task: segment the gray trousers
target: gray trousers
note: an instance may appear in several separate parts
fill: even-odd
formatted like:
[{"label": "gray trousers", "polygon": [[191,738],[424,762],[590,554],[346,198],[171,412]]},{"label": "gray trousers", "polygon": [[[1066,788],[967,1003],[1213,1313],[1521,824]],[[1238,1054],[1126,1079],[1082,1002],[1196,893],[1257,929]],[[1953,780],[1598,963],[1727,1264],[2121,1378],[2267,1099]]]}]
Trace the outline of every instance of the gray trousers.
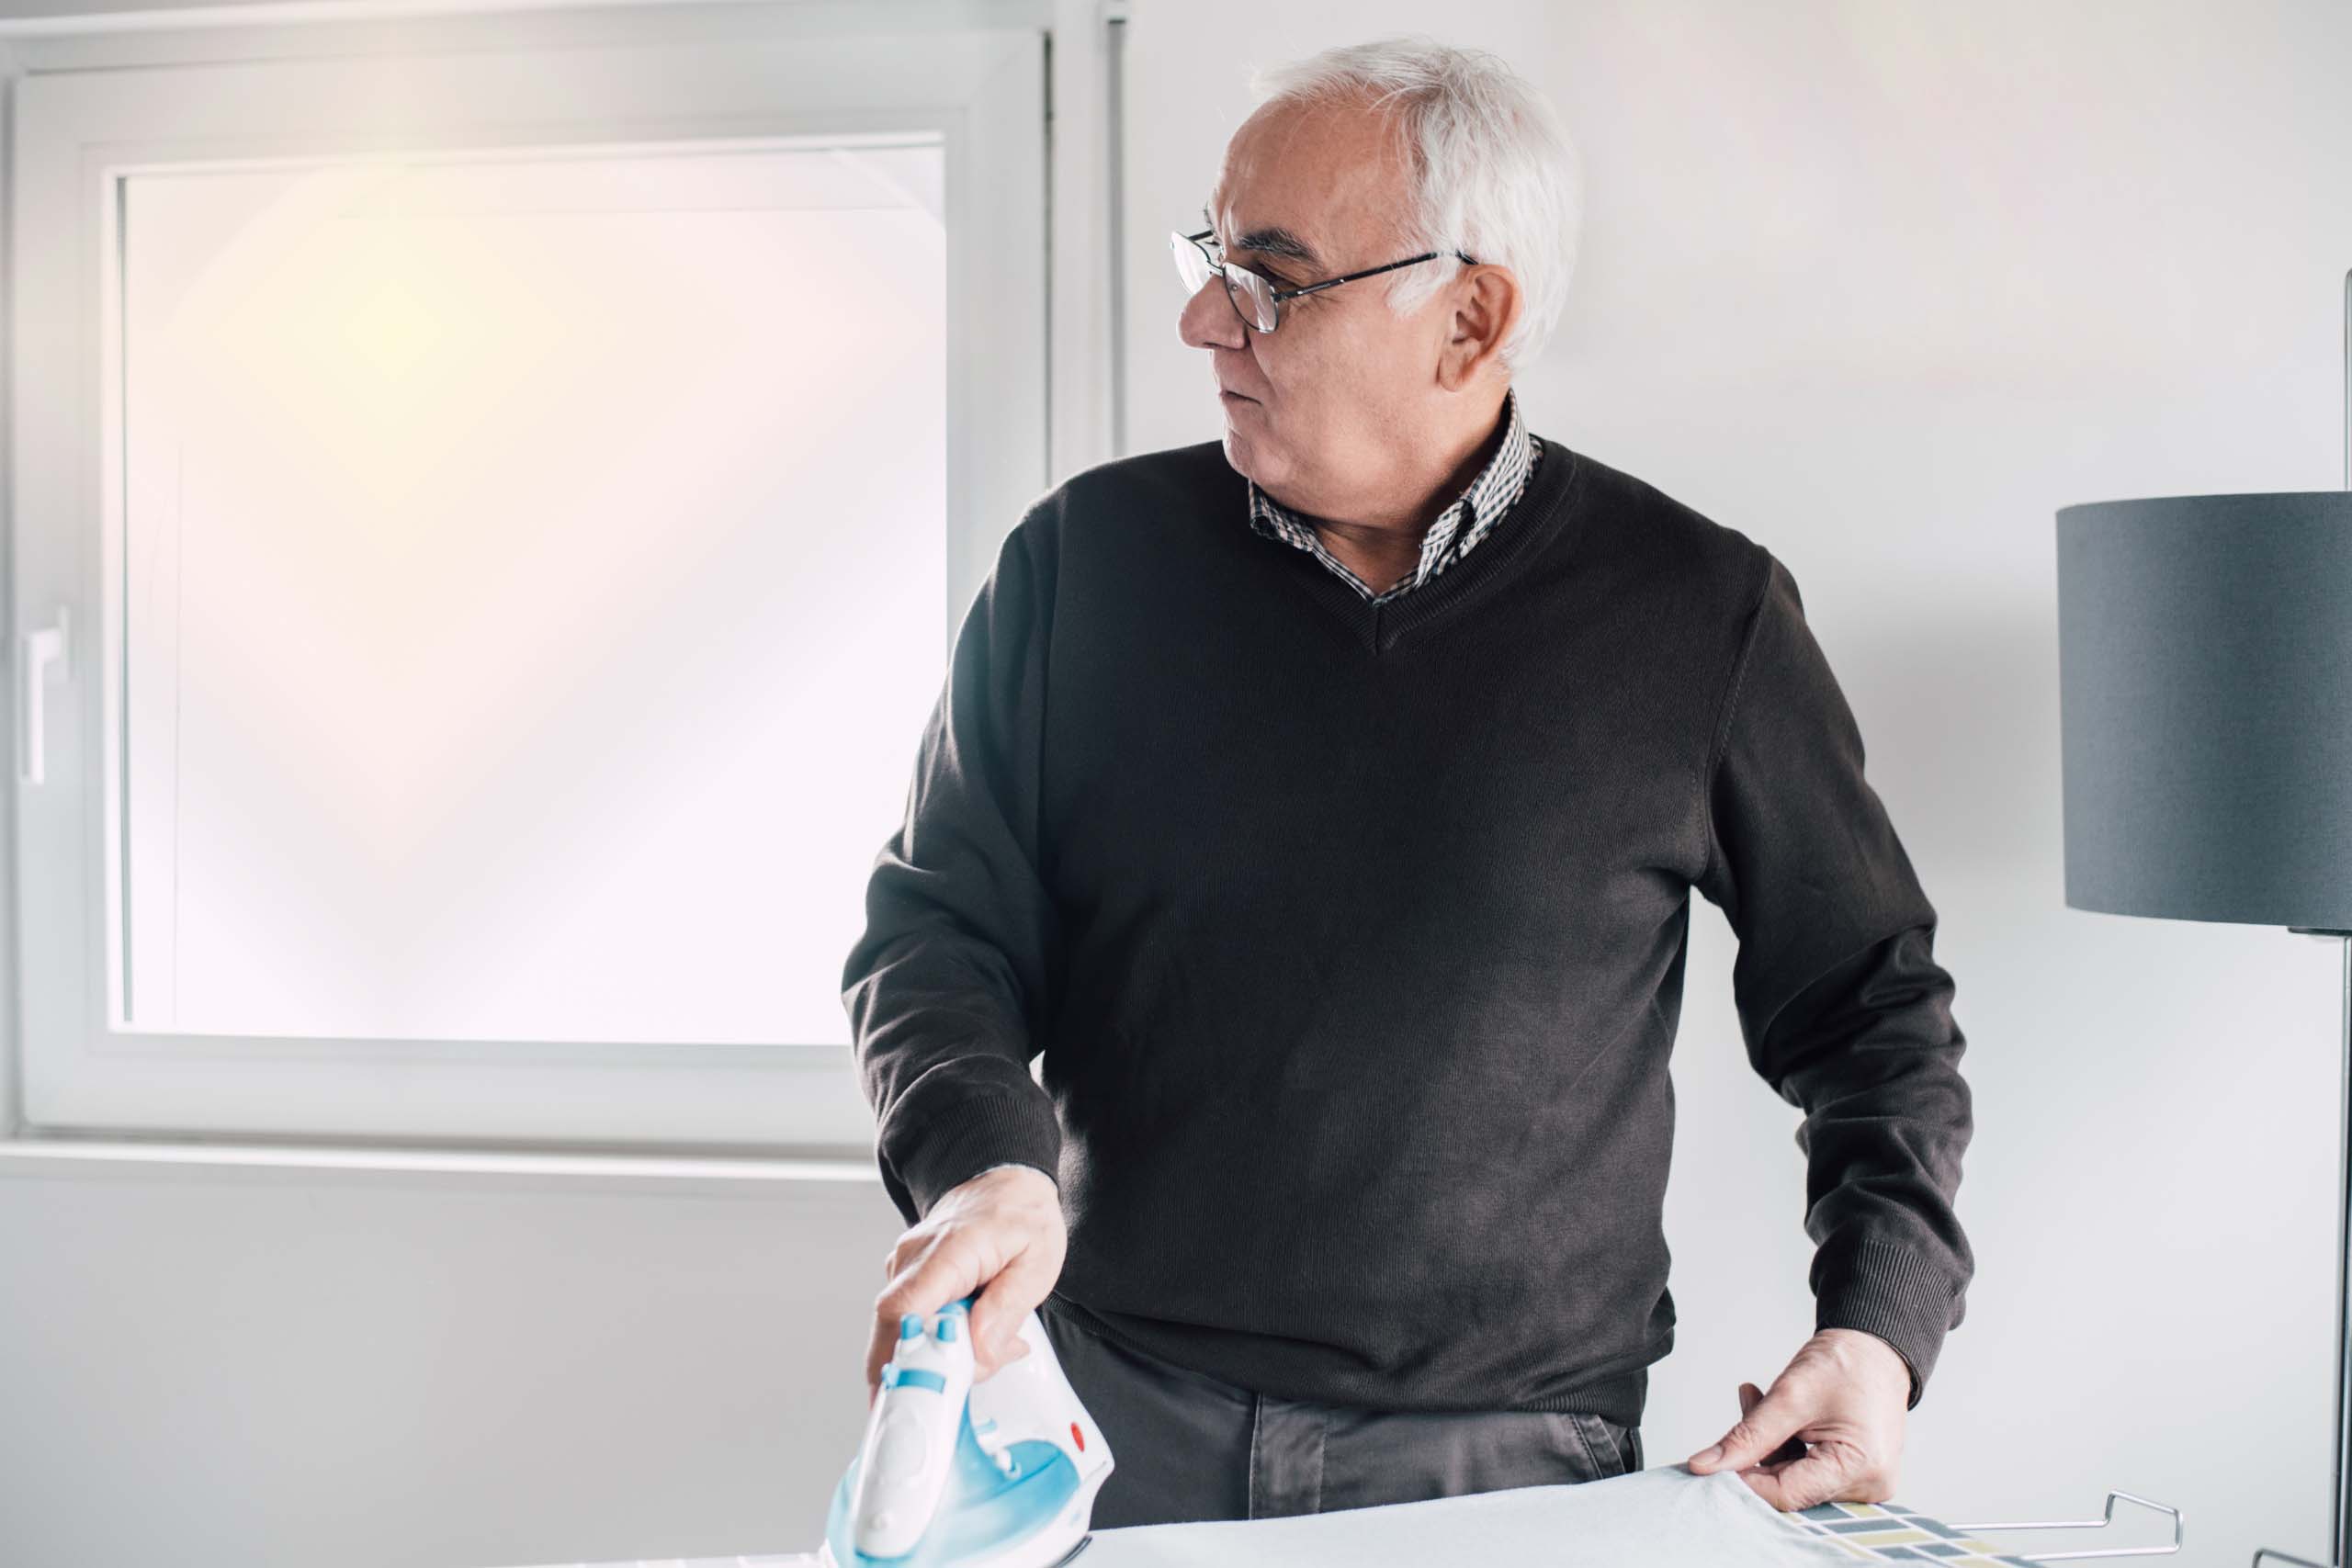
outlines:
[{"label": "gray trousers", "polygon": [[1644,1467],[1638,1430],[1589,1412],[1389,1411],[1315,1404],[1260,1394],[1150,1357],[1081,1324],[1049,1297],[1037,1311],[1063,1370],[1108,1443],[1115,1463],[1095,1501],[1091,1523],[1098,1529],[1180,1521],[1244,1519],[1315,1513],[1532,1485],[1577,1483],[1617,1476]]}]

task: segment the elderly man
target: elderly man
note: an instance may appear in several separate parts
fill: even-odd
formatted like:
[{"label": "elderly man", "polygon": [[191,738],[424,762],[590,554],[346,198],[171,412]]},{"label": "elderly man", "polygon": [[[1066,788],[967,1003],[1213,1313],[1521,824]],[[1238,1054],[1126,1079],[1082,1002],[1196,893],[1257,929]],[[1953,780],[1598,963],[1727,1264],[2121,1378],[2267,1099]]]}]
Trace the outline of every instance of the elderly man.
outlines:
[{"label": "elderly man", "polygon": [[1734,1469],[1777,1507],[1892,1495],[1905,1428],[1974,1268],[1952,1204],[1973,1118],[1931,908],[1863,770],[1863,745],[1784,567],[1764,547],[1525,424],[1511,382],[1559,315],[1577,201],[1567,146],[1544,102],[1492,57],[1403,39],[1333,51],[1261,78],[1266,99],[1232,138],[1197,231],[1172,237],[1187,288],[1181,333],[1208,355],[1226,427],[1221,440],[1102,464],[1046,494],[1014,527],[967,620],[920,752],[904,824],[876,859],[844,984],[886,1189],[909,1222],[876,1301],[870,1386],[902,1314],[971,1293],[981,1376],[1001,1365],[1033,1306],[1120,1462],[1097,1501],[1096,1524],[1266,1517],[1616,1475],[1639,1467],[1647,1372],[1674,1339],[1661,1213],[1672,1141],[1670,1075],[1693,886],[1723,908],[1740,940],[1733,988],[1750,1063],[1803,1119],[1817,1330],[1767,1389],[1740,1385],[1740,1417],[1690,1469]]}]

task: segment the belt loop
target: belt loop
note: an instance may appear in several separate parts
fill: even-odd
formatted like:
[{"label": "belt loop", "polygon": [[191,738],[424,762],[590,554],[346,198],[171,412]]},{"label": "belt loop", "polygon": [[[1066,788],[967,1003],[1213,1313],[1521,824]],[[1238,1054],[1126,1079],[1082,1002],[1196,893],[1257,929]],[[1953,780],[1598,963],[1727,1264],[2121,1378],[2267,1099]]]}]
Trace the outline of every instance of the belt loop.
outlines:
[{"label": "belt loop", "polygon": [[1316,1513],[1321,1511],[1328,1408],[1312,1403],[1272,1398],[1256,1395],[1250,1457],[1249,1517],[1257,1518]]}]

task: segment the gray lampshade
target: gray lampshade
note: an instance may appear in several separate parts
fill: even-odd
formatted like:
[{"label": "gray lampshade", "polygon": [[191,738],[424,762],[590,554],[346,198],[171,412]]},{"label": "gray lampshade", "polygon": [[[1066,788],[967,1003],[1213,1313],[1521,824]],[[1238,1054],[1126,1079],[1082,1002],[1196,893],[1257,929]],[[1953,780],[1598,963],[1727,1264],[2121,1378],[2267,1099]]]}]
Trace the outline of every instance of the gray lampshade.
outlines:
[{"label": "gray lampshade", "polygon": [[2065,903],[2081,910],[2352,931],[2352,493],[2324,491],[2150,498],[2071,505],[2057,512]]}]

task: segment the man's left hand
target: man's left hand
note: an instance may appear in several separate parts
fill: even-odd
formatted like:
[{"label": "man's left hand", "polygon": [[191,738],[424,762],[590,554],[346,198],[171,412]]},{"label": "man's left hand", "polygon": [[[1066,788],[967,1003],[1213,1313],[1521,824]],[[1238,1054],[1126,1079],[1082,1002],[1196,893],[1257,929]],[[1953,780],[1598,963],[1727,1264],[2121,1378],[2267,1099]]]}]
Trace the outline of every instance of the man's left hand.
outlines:
[{"label": "man's left hand", "polygon": [[1824,1328],[1804,1345],[1769,1390],[1759,1393],[1751,1382],[1739,1385],[1742,1417],[1716,1446],[1691,1457],[1687,1465],[1697,1475],[1734,1467],[1758,1495],[1782,1511],[1796,1511],[1827,1501],[1881,1502],[1891,1498],[1895,1488],[1911,1384],[1906,1360],[1886,1340],[1862,1330]]}]

